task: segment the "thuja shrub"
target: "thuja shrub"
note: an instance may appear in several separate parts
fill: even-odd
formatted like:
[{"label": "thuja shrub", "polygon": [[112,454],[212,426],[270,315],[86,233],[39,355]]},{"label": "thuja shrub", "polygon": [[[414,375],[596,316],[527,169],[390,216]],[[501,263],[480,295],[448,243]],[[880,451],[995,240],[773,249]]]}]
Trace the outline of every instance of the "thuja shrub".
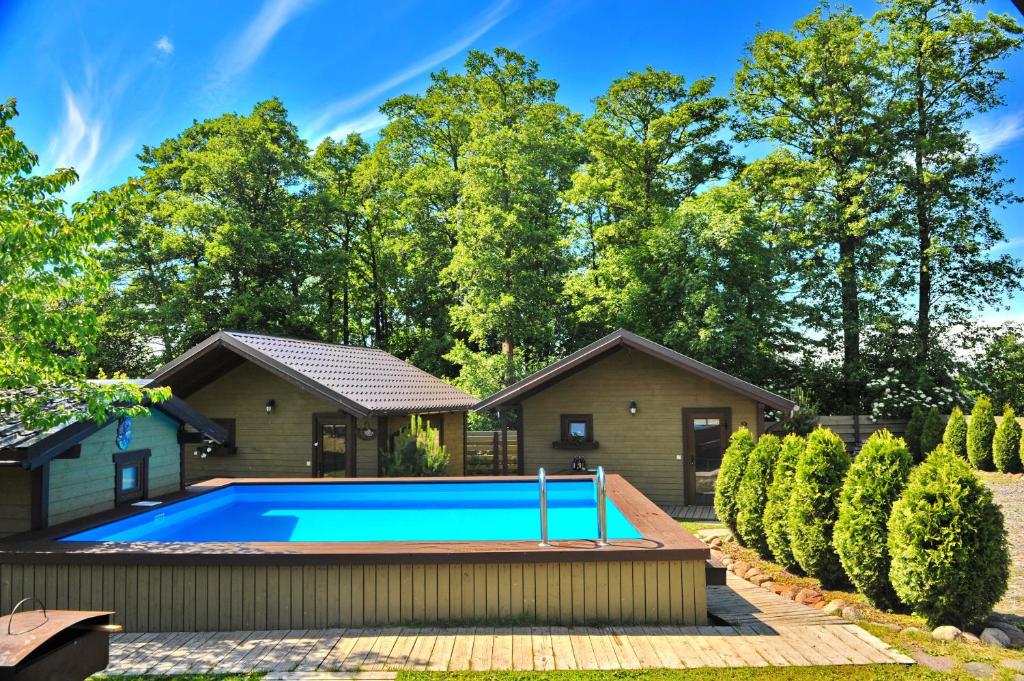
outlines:
[{"label": "thuja shrub", "polygon": [[841,439],[831,430],[819,427],[807,438],[807,446],[798,460],[787,519],[791,547],[795,560],[805,573],[820,580],[826,588],[844,583],[844,572],[833,545],[833,529],[838,513],[838,503],[845,475],[850,465],[850,458]]},{"label": "thuja shrub", "polygon": [[806,445],[806,439],[792,433],[783,439],[773,474],[763,518],[763,525],[769,550],[777,563],[790,568],[796,564],[790,545],[787,520],[790,496],[794,482],[797,463]]},{"label": "thuja shrub", "polygon": [[895,437],[887,430],[879,430],[871,435],[852,463],[844,481],[840,497],[838,515],[833,534],[833,544],[845,572],[858,591],[877,607],[891,609],[899,603],[889,579],[890,561],[887,545],[887,522],[893,506],[905,486],[913,464],[913,458],[903,439]]},{"label": "thuja shrub", "polygon": [[909,449],[916,461],[922,460],[921,443],[921,437],[923,429],[925,414],[919,405],[915,404],[905,430],[904,437]]},{"label": "thuja shrub", "polygon": [[941,444],[943,435],[944,427],[943,421],[938,407],[933,406],[929,409],[924,418],[920,439],[920,447],[922,456],[925,457]]},{"label": "thuja shrub", "polygon": [[994,433],[992,447],[992,456],[995,469],[1004,473],[1016,473],[1021,471],[1021,427],[1016,418],[1015,412],[1010,405],[1005,405],[1003,416]]},{"label": "thuja shrub", "polygon": [[986,397],[981,397],[976,402],[972,411],[971,420],[968,426],[967,439],[967,451],[968,459],[976,469],[989,471],[993,469],[992,450],[992,444],[996,426],[993,413],[992,402]]},{"label": "thuja shrub", "polygon": [[930,626],[951,624],[964,629],[975,628],[983,622],[1006,590],[1009,576],[1010,561],[1002,513],[993,501],[991,492],[979,479],[968,463],[944,446],[939,448],[911,473],[908,484],[893,508],[889,521],[888,549],[891,557],[890,580],[900,600],[926,619]]},{"label": "thuja shrub", "polygon": [[736,526],[736,497],[746,469],[748,458],[755,445],[754,435],[745,427],[741,427],[732,434],[729,445],[724,454],[715,485],[714,508],[717,516],[739,539]]},{"label": "thuja shrub", "polygon": [[943,436],[943,444],[953,452],[963,458],[967,458],[967,436],[968,426],[962,410],[959,406],[955,406],[952,410],[946,424]]},{"label": "thuja shrub", "polygon": [[771,557],[765,533],[763,516],[767,502],[768,490],[771,484],[777,459],[781,449],[781,441],[777,436],[769,434],[761,437],[749,456],[745,472],[737,493],[737,531],[744,544],[765,557]]}]

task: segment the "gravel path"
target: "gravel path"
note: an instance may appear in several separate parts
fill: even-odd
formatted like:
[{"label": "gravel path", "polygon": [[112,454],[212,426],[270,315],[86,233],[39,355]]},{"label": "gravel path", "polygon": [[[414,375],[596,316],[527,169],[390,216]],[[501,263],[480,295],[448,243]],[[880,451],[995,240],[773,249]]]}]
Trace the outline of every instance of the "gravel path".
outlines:
[{"label": "gravel path", "polygon": [[1011,551],[1011,575],[1008,589],[1002,600],[995,607],[995,612],[1024,617],[1024,476],[1011,476],[995,473],[981,473],[982,477],[993,493],[996,502],[1002,509],[1005,519]]}]

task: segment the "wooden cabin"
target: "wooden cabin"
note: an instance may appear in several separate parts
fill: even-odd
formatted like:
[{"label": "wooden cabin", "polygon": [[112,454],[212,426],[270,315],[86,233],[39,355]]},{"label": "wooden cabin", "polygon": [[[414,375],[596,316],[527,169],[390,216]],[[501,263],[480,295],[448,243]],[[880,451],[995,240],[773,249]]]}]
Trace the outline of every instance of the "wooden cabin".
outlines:
[{"label": "wooden cabin", "polygon": [[135,418],[123,417],[98,424],[87,416],[83,407],[81,418],[44,431],[27,428],[16,415],[8,415],[0,424],[0,537],[46,527],[178,491],[183,488],[182,465],[182,438],[204,443],[226,442],[227,432],[174,396],[165,401],[151,406],[149,415]]},{"label": "wooden cabin", "polygon": [[380,475],[380,455],[391,448],[395,433],[408,424],[412,414],[419,415],[436,429],[450,456],[449,475],[463,474],[466,414],[476,398],[382,350],[229,331],[220,331],[157,370],[151,377],[154,385],[166,385],[198,411],[207,414],[229,432],[229,442],[223,447],[194,446],[185,454],[185,476],[189,482],[216,477],[373,477]]},{"label": "wooden cabin", "polygon": [[618,330],[476,404],[474,411],[497,410],[503,424],[514,423],[518,435],[520,473],[533,475],[543,466],[548,474],[571,473],[579,467],[593,471],[600,464],[608,473],[620,473],[655,502],[664,505],[705,505],[712,504],[715,480],[729,436],[738,426],[746,426],[758,434],[763,433],[766,408],[791,413],[797,405],[789,400],[625,330]]}]

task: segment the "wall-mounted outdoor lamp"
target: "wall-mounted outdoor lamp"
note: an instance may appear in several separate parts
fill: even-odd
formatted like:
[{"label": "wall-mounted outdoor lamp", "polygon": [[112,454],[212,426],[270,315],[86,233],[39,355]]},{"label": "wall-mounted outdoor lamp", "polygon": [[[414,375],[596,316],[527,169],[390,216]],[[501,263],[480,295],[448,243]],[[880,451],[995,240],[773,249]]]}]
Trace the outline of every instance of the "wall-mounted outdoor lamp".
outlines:
[{"label": "wall-mounted outdoor lamp", "polygon": [[268,400],[265,406],[266,412],[269,416],[272,413],[276,405],[275,400],[271,399],[272,400]]},{"label": "wall-mounted outdoor lamp", "polygon": [[638,410],[637,404],[635,401],[631,401],[628,408],[630,414],[635,416],[637,414]]}]

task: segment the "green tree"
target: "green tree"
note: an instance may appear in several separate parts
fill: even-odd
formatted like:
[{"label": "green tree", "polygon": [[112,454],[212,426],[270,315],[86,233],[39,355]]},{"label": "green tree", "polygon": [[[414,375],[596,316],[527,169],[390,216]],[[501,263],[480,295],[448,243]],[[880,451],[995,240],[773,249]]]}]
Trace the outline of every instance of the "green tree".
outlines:
[{"label": "green tree", "polygon": [[838,507],[843,483],[850,464],[850,457],[842,440],[831,430],[819,427],[807,439],[807,445],[797,464],[787,517],[787,527],[793,556],[805,573],[820,580],[827,587],[837,586],[845,580],[845,574],[833,544],[833,530],[838,514]]},{"label": "green tree", "polygon": [[755,439],[750,430],[745,427],[740,427],[730,437],[730,442],[724,454],[715,483],[714,509],[719,520],[727,525],[741,542],[743,538],[738,535],[736,523],[737,507],[737,495],[745,473],[750,454],[755,446]]},{"label": "green tree", "polygon": [[919,404],[914,404],[910,418],[905,429],[904,438],[907,445],[915,460],[919,462],[924,458],[922,452],[922,438],[925,416],[924,412]]},{"label": "green tree", "polygon": [[791,567],[797,565],[791,549],[787,518],[791,494],[797,465],[806,445],[806,440],[799,435],[789,434],[784,438],[768,492],[768,497],[763,519],[768,546],[776,562],[785,567]]},{"label": "green tree", "polygon": [[995,469],[1004,473],[1016,473],[1021,472],[1021,442],[1022,430],[1012,406],[1006,405],[1000,422],[997,426],[992,441],[992,459]]},{"label": "green tree", "polygon": [[892,119],[901,154],[893,155],[892,174],[903,191],[896,192],[893,216],[902,223],[906,254],[917,264],[916,362],[920,370],[932,364],[936,333],[953,323],[964,323],[973,310],[961,303],[979,296],[997,297],[1018,287],[1021,275],[1020,265],[1007,255],[991,256],[992,247],[1006,238],[993,210],[1014,198],[1008,190],[1009,180],[999,175],[1000,157],[982,152],[970,138],[966,125],[971,118],[1004,102],[997,88],[1006,77],[1000,65],[1021,46],[1021,27],[1008,15],[975,16],[971,0],[887,0],[873,22],[885,39],[896,116]]},{"label": "green tree", "polygon": [[967,457],[967,440],[968,426],[962,410],[959,406],[953,408],[947,422],[943,436],[943,443],[954,453],[966,459]]},{"label": "green tree", "polygon": [[853,462],[843,484],[833,536],[834,546],[844,570],[856,588],[877,607],[889,609],[898,606],[898,600],[889,580],[890,559],[887,547],[887,523],[893,505],[902,492],[914,462],[913,456],[902,439],[894,437],[886,430],[880,430],[871,435]]},{"label": "green tree", "polygon": [[779,239],[802,267],[796,282],[800,297],[816,302],[816,311],[807,318],[806,325],[823,330],[829,345],[841,348],[844,411],[857,414],[862,409],[865,378],[861,352],[863,329],[872,322],[873,305],[898,295],[885,277],[886,245],[878,217],[887,188],[880,172],[888,164],[890,111],[883,55],[877,40],[864,21],[849,10],[822,6],[798,21],[791,32],[768,31],[756,35],[735,78],[734,99],[739,114],[735,127],[739,140],[775,143],[778,149],[746,170],[767,193],[780,196]]},{"label": "green tree", "polygon": [[[620,325],[637,330],[647,326],[647,309],[637,306],[630,298],[649,268],[647,242],[652,230],[668,221],[676,208],[707,182],[722,178],[736,165],[727,142],[720,135],[728,120],[728,98],[711,95],[714,79],[705,77],[688,84],[684,76],[648,67],[613,81],[608,90],[595,100],[595,112],[583,125],[583,135],[589,157],[574,175],[571,191],[566,195],[578,215],[576,239],[583,266],[567,283],[567,293],[575,302],[579,321],[599,335]],[[660,339],[660,328],[651,335]]]},{"label": "green tree", "polygon": [[581,156],[577,116],[554,100],[557,84],[540,76],[538,64],[501,47],[492,54],[471,51],[466,61],[467,85],[478,107],[472,116],[463,174],[464,184],[456,221],[457,244],[443,278],[455,287],[457,303],[451,310],[454,327],[468,334],[469,340],[479,345],[498,345],[505,358],[504,383],[516,380],[517,353],[543,342],[560,317],[561,302],[559,291],[569,267],[567,218],[558,198],[568,187],[572,172]]},{"label": "green tree", "polygon": [[86,381],[89,357],[94,351],[99,324],[95,309],[109,292],[110,278],[99,260],[100,247],[113,236],[116,210],[126,199],[127,189],[93,196],[88,200],[68,207],[59,195],[78,180],[74,169],[59,169],[47,175],[34,174],[39,159],[16,135],[10,121],[18,115],[15,100],[0,104],[0,413],[16,415],[31,428],[46,428],[86,416],[100,423],[114,415],[147,413],[142,402],[163,400],[167,390],[143,390],[130,383],[99,384]]},{"label": "green tree", "polygon": [[940,413],[938,407],[932,406],[926,414],[921,427],[920,446],[921,456],[926,456],[938,446],[942,441],[944,428],[944,424]]},{"label": "green tree", "polygon": [[1020,378],[1024,373],[1024,328],[1016,324],[1009,323],[992,328],[983,327],[971,329],[971,335],[979,336],[980,352],[967,365],[963,373],[963,382],[967,392],[976,397],[983,395],[987,396],[995,403],[1009,404],[1019,413],[1024,413],[1024,382]]},{"label": "green tree", "polygon": [[737,492],[737,530],[745,545],[753,549],[765,557],[770,557],[770,552],[765,532],[764,513],[768,498],[768,493],[782,444],[780,439],[775,435],[767,434],[760,438],[749,456],[747,466]]},{"label": "green tree", "polygon": [[967,457],[975,468],[988,471],[993,469],[992,446],[996,426],[994,418],[992,402],[986,397],[981,397],[975,402],[967,432]]}]

